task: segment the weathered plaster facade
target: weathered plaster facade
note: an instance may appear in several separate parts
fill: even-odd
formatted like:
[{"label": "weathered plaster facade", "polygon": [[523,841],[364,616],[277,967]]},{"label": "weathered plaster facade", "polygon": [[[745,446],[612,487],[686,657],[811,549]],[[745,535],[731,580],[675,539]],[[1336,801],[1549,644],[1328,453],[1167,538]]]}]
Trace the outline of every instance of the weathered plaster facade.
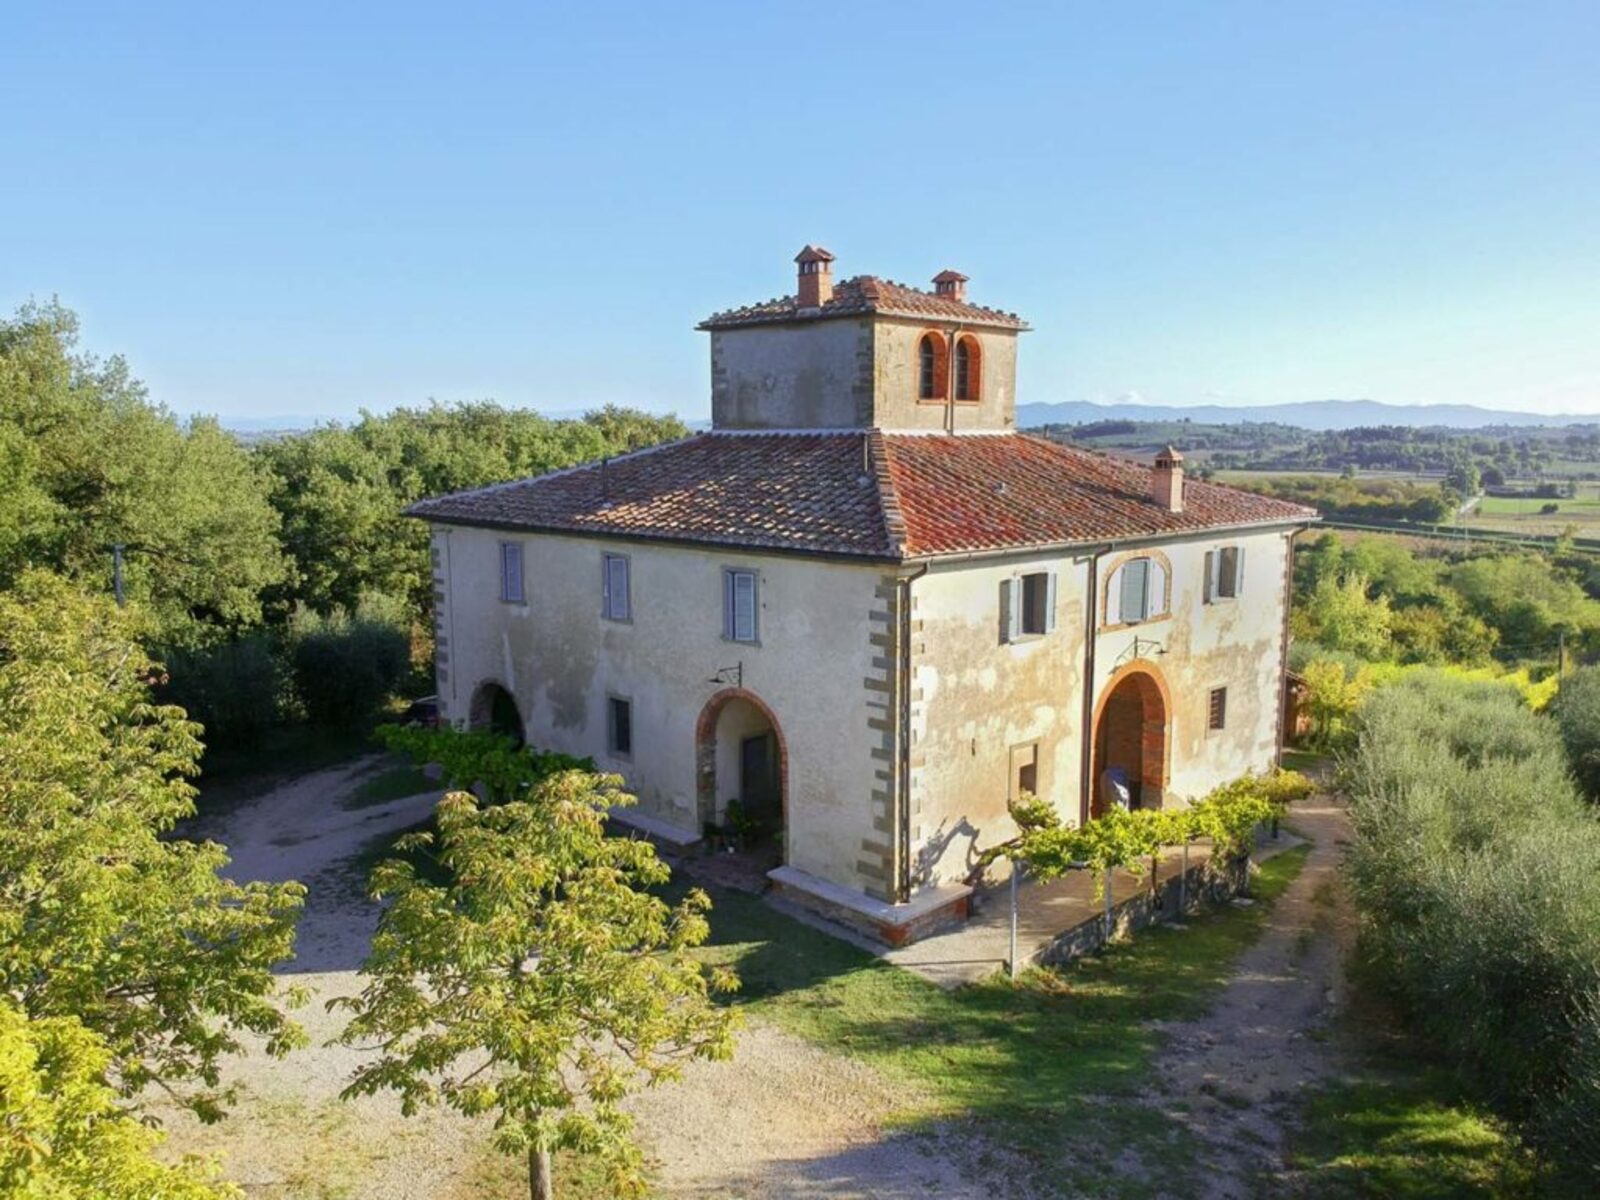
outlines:
[{"label": "weathered plaster facade", "polygon": [[[1264,771],[1276,763],[1288,534],[1280,530],[1146,544],[938,564],[914,585],[913,610],[920,629],[913,641],[911,819],[913,879],[918,886],[964,880],[977,850],[1015,834],[1007,812],[1018,760],[1036,763],[1037,794],[1050,801],[1069,824],[1081,821],[1085,809],[1084,758],[1095,756],[1093,721],[1116,682],[1133,669],[1158,677],[1172,701],[1164,723],[1167,767],[1164,805],[1183,804],[1248,771]],[[1105,580],[1120,561],[1151,554],[1160,554],[1171,565],[1165,614],[1136,623],[1105,626]],[[998,633],[1000,583],[1034,571],[1056,573],[1056,626],[1051,632],[1002,642]],[[1204,601],[1205,554],[1224,545],[1244,549],[1243,577],[1237,598]],[[1207,729],[1210,690],[1228,688],[1226,724],[1221,731]],[[1084,692],[1090,637],[1094,637],[1093,680],[1087,709]],[[1094,565],[1094,612],[1089,613],[1090,564]]]},{"label": "weathered plaster facade", "polygon": [[[847,282],[836,310],[775,300],[709,319],[714,434],[679,444],[697,465],[685,477],[653,472],[671,448],[524,483],[467,494],[468,503],[417,511],[434,522],[432,554],[441,717],[460,727],[486,720],[485,685],[506,689],[531,744],[583,756],[624,777],[641,802],[620,816],[667,840],[693,843],[739,793],[742,746],[771,732],[780,785],[783,863],[773,882],[893,939],[961,910],[975,853],[1014,834],[1006,805],[1026,785],[1073,823],[1090,817],[1106,763],[1133,770],[1141,805],[1177,805],[1277,760],[1290,538],[1305,511],[1196,484],[1202,509],[1186,512],[1180,455],[1151,472],[1084,455],[1007,434],[1013,429],[1019,318],[964,303],[964,277],[942,272],[935,295],[869,280]],[[979,353],[974,400],[921,399],[919,343],[925,334],[971,338]],[[725,638],[726,571],[757,573],[757,643]],[[630,613],[621,622],[602,615],[602,558],[608,553],[628,556]],[[1210,597],[1207,555],[1230,546],[1243,557],[1236,596]],[[1116,572],[1132,559],[1148,559],[1149,606],[1125,615]],[[834,297],[826,251],[803,251],[800,296]],[[521,545],[525,603],[500,600],[503,542]],[[612,753],[612,703],[629,704],[630,750]],[[937,446],[917,490],[904,490],[894,471]],[[915,543],[918,529],[956,525],[972,543]],[[699,519],[736,493],[741,503],[726,529]],[[817,549],[820,528],[837,535],[840,510],[860,536]],[[733,467],[740,445],[765,455],[747,475]],[[762,434],[758,430],[859,430],[870,435]],[[1039,513],[1062,515],[1061,534],[1040,536]],[[952,448],[997,451],[949,466]],[[1025,623],[1002,597],[1032,596]],[[1040,471],[1066,471],[1041,491]],[[868,298],[893,310],[860,312]],[[741,538],[765,549],[727,548]]]},{"label": "weathered plaster facade", "polygon": [[[680,547],[440,526],[433,533],[434,552],[447,568],[439,623],[448,660],[440,659],[441,718],[460,727],[470,722],[473,694],[485,681],[505,687],[515,699],[530,744],[595,759],[600,768],[624,775],[650,828],[685,843],[699,839],[703,822],[717,814],[701,811],[696,725],[706,705],[740,673],[742,687],[772,710],[786,746],[786,857],[791,866],[863,893],[881,885],[882,861],[869,859],[870,875],[859,870],[863,843],[880,844],[872,799],[883,762],[884,693],[866,682],[884,679],[883,648],[877,644],[880,572],[868,566]],[[723,570],[747,566],[759,571],[759,645],[723,640]],[[606,621],[601,612],[601,554],[626,551],[631,563],[631,622]],[[526,604],[508,604],[498,598],[499,545],[507,539],[523,543]],[[606,703],[612,695],[632,702],[632,751],[626,760],[609,753]],[[738,790],[725,746],[718,767],[717,810]]]}]

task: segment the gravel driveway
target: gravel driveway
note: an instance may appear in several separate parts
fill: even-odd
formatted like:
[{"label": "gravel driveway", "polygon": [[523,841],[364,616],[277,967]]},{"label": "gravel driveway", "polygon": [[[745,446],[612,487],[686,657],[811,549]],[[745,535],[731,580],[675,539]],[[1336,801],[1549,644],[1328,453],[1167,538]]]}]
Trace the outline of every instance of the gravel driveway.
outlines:
[{"label": "gravel driveway", "polygon": [[[304,775],[198,824],[194,833],[228,845],[236,878],[298,879],[311,889],[299,932],[299,955],[283,975],[310,992],[310,1003],[297,1014],[313,1045],[278,1061],[256,1052],[230,1063],[228,1079],[243,1085],[243,1100],[226,1121],[206,1128],[178,1109],[156,1106],[170,1133],[170,1151],[219,1153],[226,1173],[253,1197],[384,1200],[517,1196],[516,1186],[495,1187],[488,1127],[441,1110],[406,1119],[388,1096],[341,1103],[337,1095],[364,1053],[328,1044],[341,1030],[344,1015],[325,1013],[325,1000],[359,990],[356,972],[375,926],[377,907],[363,897],[353,861],[375,842],[424,820],[439,796],[431,793],[349,810],[341,801],[385,760],[373,755],[334,769]],[[886,1132],[882,1119],[907,1101],[869,1067],[753,1022],[742,1034],[732,1063],[692,1063],[683,1082],[640,1095],[633,1104],[645,1149],[656,1166],[661,1196],[712,1198],[981,1197],[987,1190],[966,1181],[935,1138]]]}]

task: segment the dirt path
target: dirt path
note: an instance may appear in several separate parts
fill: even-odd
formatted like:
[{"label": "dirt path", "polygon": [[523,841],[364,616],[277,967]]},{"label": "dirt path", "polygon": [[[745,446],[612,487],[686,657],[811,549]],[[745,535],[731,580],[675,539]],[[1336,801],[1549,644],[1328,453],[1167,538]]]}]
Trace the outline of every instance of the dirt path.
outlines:
[{"label": "dirt path", "polygon": [[1189,1127],[1205,1146],[1206,1168],[1195,1174],[1193,1195],[1204,1200],[1232,1200],[1257,1194],[1263,1180],[1283,1176],[1286,1142],[1300,1090],[1339,1073],[1341,1062],[1328,1030],[1343,997],[1342,962],[1354,930],[1336,875],[1350,827],[1342,806],[1322,794],[1294,808],[1290,823],[1315,842],[1303,869],[1272,907],[1263,936],[1241,958],[1235,974],[1211,1011],[1201,1019],[1165,1026],[1171,1039],[1156,1063],[1160,1087],[1150,1103]]},{"label": "dirt path", "polygon": [[[226,1121],[207,1128],[172,1106],[155,1105],[170,1134],[171,1152],[221,1153],[225,1173],[254,1198],[277,1200],[469,1200],[518,1196],[518,1180],[495,1168],[488,1127],[438,1110],[407,1119],[388,1096],[343,1103],[337,1096],[364,1052],[326,1044],[342,1029],[344,1016],[325,1012],[325,1000],[359,990],[357,970],[376,924],[378,908],[364,898],[355,861],[376,842],[426,819],[437,792],[349,810],[342,802],[383,760],[374,755],[335,769],[308,774],[202,822],[188,833],[228,844],[236,879],[301,880],[310,890],[299,933],[299,957],[284,973],[287,982],[307,989],[310,1002],[295,1014],[310,1034],[311,1046],[278,1061],[256,1052],[229,1063],[227,1079],[242,1085],[242,1101]],[[871,1068],[769,1027],[753,1024],[741,1036],[733,1063],[691,1065],[684,1081],[640,1096],[632,1105],[663,1196],[713,1200],[797,1200],[804,1198],[981,1197],[935,1140],[885,1131],[882,1120],[907,1101]]]}]

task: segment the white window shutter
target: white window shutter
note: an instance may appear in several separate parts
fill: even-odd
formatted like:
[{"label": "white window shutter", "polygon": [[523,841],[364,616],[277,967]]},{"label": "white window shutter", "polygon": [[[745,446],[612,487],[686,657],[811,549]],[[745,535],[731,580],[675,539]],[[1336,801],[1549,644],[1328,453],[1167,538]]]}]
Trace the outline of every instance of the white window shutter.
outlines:
[{"label": "white window shutter", "polygon": [[1145,612],[1147,616],[1164,615],[1167,611],[1167,573],[1164,565],[1159,560],[1152,558],[1149,562]]},{"label": "white window shutter", "polygon": [[1121,601],[1122,573],[1124,568],[1118,568],[1109,578],[1106,591],[1106,603],[1105,624],[1110,625],[1122,624]]},{"label": "white window shutter", "polygon": [[603,567],[602,576],[602,615],[607,618],[611,618],[613,614],[612,603],[612,558],[608,555],[602,555],[602,562]]},{"label": "white window shutter", "polygon": [[1204,558],[1203,602],[1210,605],[1216,597],[1217,593],[1217,575],[1219,555],[1216,551],[1206,551]]},{"label": "white window shutter", "polygon": [[1241,596],[1243,592],[1245,550],[1244,546],[1238,546],[1236,553],[1234,586],[1233,593],[1235,597]]},{"label": "white window shutter", "polygon": [[1002,579],[999,584],[999,635],[1001,643],[1007,643],[1013,640],[1016,627],[1014,619],[1013,594],[1016,590],[1016,581],[1012,579]]},{"label": "white window shutter", "polygon": [[756,637],[756,578],[752,572],[738,572],[735,576],[735,622],[736,638],[745,641],[754,641]]},{"label": "white window shutter", "polygon": [[1057,573],[1051,570],[1047,575],[1045,618],[1044,628],[1047,634],[1056,630]]}]

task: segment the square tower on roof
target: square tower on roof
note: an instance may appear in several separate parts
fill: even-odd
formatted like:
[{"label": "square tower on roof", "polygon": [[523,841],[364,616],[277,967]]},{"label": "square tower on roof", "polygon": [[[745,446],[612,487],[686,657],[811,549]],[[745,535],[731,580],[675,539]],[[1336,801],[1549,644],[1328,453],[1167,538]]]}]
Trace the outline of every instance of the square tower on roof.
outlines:
[{"label": "square tower on roof", "polygon": [[727,430],[876,428],[888,431],[1003,431],[1015,428],[1015,373],[1018,335],[1030,327],[1015,314],[971,303],[966,297],[967,277],[949,268],[936,275],[932,292],[867,275],[833,282],[834,254],[809,244],[797,256],[797,293],[717,313],[697,326],[711,334],[713,427]]}]

